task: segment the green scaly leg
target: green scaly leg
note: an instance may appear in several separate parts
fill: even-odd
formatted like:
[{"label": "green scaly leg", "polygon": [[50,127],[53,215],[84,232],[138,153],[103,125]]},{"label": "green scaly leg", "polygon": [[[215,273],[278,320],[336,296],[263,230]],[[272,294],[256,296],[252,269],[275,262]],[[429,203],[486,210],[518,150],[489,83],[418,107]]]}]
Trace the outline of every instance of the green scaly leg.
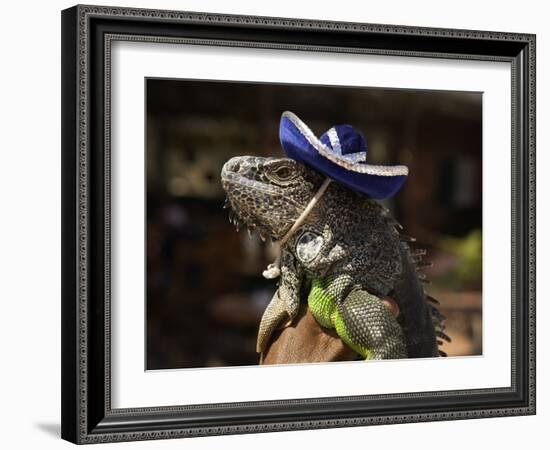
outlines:
[{"label": "green scaly leg", "polygon": [[343,341],[365,359],[395,359],[407,357],[406,347],[402,330],[398,323],[389,310],[379,298],[353,285],[352,278],[348,275],[342,275],[337,277],[329,277],[322,280],[316,279],[312,280],[312,285],[308,298],[308,305],[311,312],[321,326],[334,329]]}]

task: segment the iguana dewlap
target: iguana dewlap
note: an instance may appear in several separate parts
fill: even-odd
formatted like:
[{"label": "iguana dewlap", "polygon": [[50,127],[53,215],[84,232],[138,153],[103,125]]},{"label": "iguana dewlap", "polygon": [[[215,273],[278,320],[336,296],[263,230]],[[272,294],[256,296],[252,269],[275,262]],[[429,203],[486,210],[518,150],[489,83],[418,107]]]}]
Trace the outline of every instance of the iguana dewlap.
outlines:
[{"label": "iguana dewlap", "polygon": [[[428,301],[418,278],[414,261],[418,256],[409,247],[397,230],[396,223],[382,206],[365,195],[350,190],[336,183],[331,183],[319,202],[292,236],[281,248],[280,277],[278,288],[264,313],[259,327],[257,351],[264,352],[275,329],[293,322],[302,301],[307,301],[311,312],[321,326],[335,329],[341,339],[365,359],[379,359],[438,356],[436,334],[446,338],[441,329],[440,315]],[[255,231],[264,239],[280,240],[295,223],[311,199],[323,184],[325,176],[289,158],[269,158],[244,156],[230,159],[223,167],[221,176],[231,209],[230,220],[238,226],[242,224]],[[386,296],[393,298],[399,306],[400,314],[395,319],[380,300]]]}]

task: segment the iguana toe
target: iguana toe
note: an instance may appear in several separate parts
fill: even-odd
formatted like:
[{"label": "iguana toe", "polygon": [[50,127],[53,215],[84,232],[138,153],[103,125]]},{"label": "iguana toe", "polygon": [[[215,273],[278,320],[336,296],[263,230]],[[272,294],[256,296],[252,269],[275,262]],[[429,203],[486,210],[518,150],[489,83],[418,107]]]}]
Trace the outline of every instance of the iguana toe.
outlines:
[{"label": "iguana toe", "polygon": [[269,304],[263,314],[260,324],[257,339],[256,349],[257,353],[261,353],[265,350],[270,339],[274,331],[280,326],[283,321],[287,322],[290,317],[289,316],[285,303],[281,298],[278,291],[277,291]]}]

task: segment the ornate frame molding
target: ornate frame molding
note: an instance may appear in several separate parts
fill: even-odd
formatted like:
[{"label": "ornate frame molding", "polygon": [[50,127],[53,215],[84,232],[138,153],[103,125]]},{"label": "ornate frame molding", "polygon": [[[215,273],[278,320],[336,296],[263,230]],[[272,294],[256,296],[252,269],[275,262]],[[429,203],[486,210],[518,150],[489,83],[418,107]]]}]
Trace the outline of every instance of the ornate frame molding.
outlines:
[{"label": "ornate frame molding", "polygon": [[[339,22],[89,6],[77,6],[63,12],[63,143],[63,356],[62,436],[75,443],[89,443],[352,426],[535,414],[535,35],[523,34]],[[512,198],[512,302],[512,386],[508,388],[353,397],[353,401],[376,402],[393,399],[413,407],[413,413],[381,414],[375,409],[350,417],[331,414],[327,405],[349,401],[349,397],[156,408],[112,409],[110,399],[110,92],[111,43],[116,40],[174,43],[392,55],[401,56],[504,61],[512,63]],[[238,418],[249,407],[271,409],[280,420],[223,422],[212,419],[208,426],[209,411],[217,409],[231,410]],[[154,23],[174,29],[192,26],[199,36],[154,35],[124,31],[125,25],[131,22],[145,29]],[[284,416],[284,407],[312,408],[315,404],[317,417],[304,420]],[[338,45],[350,34],[375,42],[373,46]],[[415,400],[433,398],[433,410],[414,409]],[[464,406],[446,409],[436,399],[454,398]],[[235,39],[229,32],[236,27],[255,39]],[[99,109],[98,95],[104,123],[99,127],[90,111]],[[311,30],[330,32],[319,39],[311,39]],[[103,149],[100,161],[92,153],[92,148]],[[428,44],[413,45],[417,37],[425,37]],[[264,31],[281,42],[266,41]],[[480,404],[473,401],[478,396],[489,398]],[[90,400],[101,391],[101,403]],[[226,37],[212,37],[213,28]],[[93,318],[100,307],[101,323]]]}]

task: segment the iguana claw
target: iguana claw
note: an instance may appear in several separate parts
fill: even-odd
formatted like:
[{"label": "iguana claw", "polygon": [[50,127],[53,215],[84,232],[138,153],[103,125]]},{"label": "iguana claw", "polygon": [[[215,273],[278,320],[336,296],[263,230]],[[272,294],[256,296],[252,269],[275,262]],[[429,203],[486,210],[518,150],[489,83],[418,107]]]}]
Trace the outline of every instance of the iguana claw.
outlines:
[{"label": "iguana claw", "polygon": [[289,290],[284,281],[279,287],[263,314],[260,324],[258,333],[256,349],[257,353],[263,353],[266,348],[274,331],[278,328],[290,325],[299,312],[299,300],[296,296],[293,290]]},{"label": "iguana claw", "polygon": [[289,317],[287,310],[285,301],[280,296],[278,289],[264,312],[260,324],[257,338],[256,351],[261,354],[266,348],[269,341],[273,333],[278,327],[284,319],[288,319]]}]

